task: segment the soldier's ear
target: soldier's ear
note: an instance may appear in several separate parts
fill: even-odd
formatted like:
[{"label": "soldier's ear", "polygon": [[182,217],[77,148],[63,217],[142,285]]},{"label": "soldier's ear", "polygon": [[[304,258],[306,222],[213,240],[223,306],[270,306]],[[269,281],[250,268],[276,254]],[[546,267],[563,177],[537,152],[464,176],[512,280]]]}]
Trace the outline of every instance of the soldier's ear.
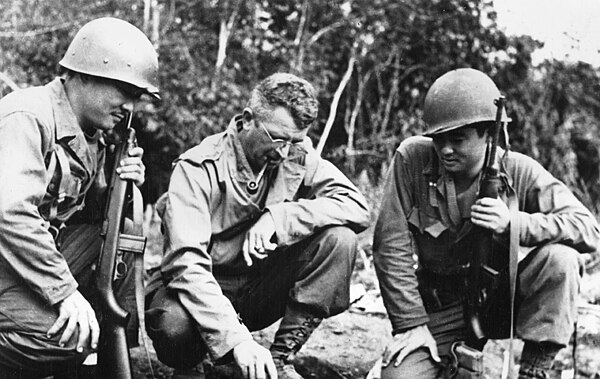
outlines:
[{"label": "soldier's ear", "polygon": [[242,114],[242,119],[244,127],[244,128],[248,128],[252,123],[254,118],[252,110],[248,107],[245,107]]}]

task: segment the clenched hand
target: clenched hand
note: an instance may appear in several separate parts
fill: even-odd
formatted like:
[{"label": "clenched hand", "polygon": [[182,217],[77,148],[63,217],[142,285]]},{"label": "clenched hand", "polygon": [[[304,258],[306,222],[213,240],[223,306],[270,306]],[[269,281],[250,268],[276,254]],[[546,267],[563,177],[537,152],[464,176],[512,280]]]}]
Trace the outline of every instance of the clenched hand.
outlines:
[{"label": "clenched hand", "polygon": [[270,241],[275,233],[274,221],[270,213],[271,212],[265,212],[249,230],[246,234],[242,249],[244,260],[248,266],[252,266],[252,259],[263,259],[267,257],[269,252],[275,250],[278,245]]},{"label": "clenched hand", "polygon": [[144,183],[145,179],[145,166],[142,161],[142,158],[144,151],[141,147],[133,147],[129,152],[128,157],[121,160],[120,165],[117,169],[117,172],[122,180],[132,180],[136,186],[140,186]]},{"label": "clenched hand", "polygon": [[498,234],[502,234],[508,230],[510,222],[510,212],[506,204],[500,199],[485,197],[484,198],[478,199],[471,208],[471,221],[476,225],[492,231]]}]

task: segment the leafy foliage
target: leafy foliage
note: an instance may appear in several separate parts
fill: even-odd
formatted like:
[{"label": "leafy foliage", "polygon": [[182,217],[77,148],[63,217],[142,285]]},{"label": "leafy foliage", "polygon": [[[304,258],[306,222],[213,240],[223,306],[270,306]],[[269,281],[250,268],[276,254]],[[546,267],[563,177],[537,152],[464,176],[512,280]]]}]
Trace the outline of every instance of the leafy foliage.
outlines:
[{"label": "leafy foliage", "polygon": [[[346,71],[353,73],[342,93],[324,154],[341,165],[353,176],[365,171],[374,183],[382,177],[396,147],[401,140],[422,130],[421,111],[425,93],[436,77],[453,68],[472,67],[489,73],[509,100],[512,148],[530,154],[571,187],[587,205],[596,210],[600,195],[598,183],[600,104],[598,100],[598,69],[585,64],[547,61],[535,68],[530,56],[541,44],[527,36],[509,37],[497,28],[492,2],[485,0],[318,0],[313,1],[267,0],[159,0],[152,12],[158,12],[160,22],[154,25],[142,0],[84,0],[68,1],[13,0],[0,3],[0,71],[22,86],[43,84],[55,75],[58,62],[76,30],[90,19],[110,15],[128,20],[154,38],[160,55],[162,103],[140,107],[138,114],[140,129],[152,124],[146,155],[163,158],[148,162],[150,175],[168,176],[168,161],[208,135],[223,130],[234,115],[243,109],[251,89],[259,80],[276,71],[293,71],[315,84],[320,94],[320,118],[309,134],[316,141],[320,138],[332,99]],[[219,63],[220,53],[225,59]]]}]

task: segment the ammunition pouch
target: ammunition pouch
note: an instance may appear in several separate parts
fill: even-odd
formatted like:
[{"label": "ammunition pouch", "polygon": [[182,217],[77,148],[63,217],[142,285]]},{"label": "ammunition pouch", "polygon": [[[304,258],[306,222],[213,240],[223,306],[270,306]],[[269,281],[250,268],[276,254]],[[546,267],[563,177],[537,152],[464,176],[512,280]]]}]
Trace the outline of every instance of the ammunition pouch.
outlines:
[{"label": "ammunition pouch", "polygon": [[484,370],[483,353],[466,345],[463,341],[458,341],[453,344],[451,348],[451,361],[448,369],[449,373],[448,377],[456,379],[469,379],[484,378]]}]

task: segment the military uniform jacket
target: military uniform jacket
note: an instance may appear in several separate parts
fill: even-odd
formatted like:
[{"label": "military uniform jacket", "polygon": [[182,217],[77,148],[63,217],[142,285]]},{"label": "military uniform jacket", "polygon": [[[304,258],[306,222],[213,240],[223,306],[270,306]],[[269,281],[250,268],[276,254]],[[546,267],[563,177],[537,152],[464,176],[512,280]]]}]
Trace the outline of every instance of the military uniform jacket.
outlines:
[{"label": "military uniform jacket", "polygon": [[220,272],[234,275],[248,270],[242,258],[242,245],[246,232],[264,211],[270,212],[275,222],[276,236],[279,247],[290,246],[312,235],[321,228],[337,225],[346,225],[358,232],[366,228],[369,220],[369,212],[364,198],[347,178],[329,162],[319,157],[307,139],[303,145],[307,153],[288,158],[265,175],[265,180],[259,181],[257,194],[250,194],[247,184],[255,179],[237,136],[242,119],[238,116],[232,120],[226,131],[206,138],[201,144],[184,153],[175,163],[168,192],[159,202],[158,209],[162,219],[164,235],[164,256],[161,267],[162,278],[168,289],[176,291],[181,302],[196,322],[213,358],[220,358],[241,342],[252,338],[247,328],[238,321],[236,311],[222,292],[212,272]]},{"label": "military uniform jacket", "polygon": [[83,206],[86,193],[93,189],[98,195],[106,185],[103,171],[104,157],[104,145],[99,132],[88,138],[84,135],[68,101],[61,78],[57,78],[45,86],[15,91],[0,100],[0,190],[0,296],[4,289],[14,285],[27,285],[50,304],[55,304],[75,292],[77,285],[64,258],[57,249],[52,235],[48,229],[50,221],[62,223]]},{"label": "military uniform jacket", "polygon": [[[382,202],[375,228],[373,248],[374,259],[383,298],[395,333],[427,323],[428,319],[418,288],[416,273],[416,256],[420,265],[434,272],[442,273],[457,265],[457,258],[451,254],[450,247],[462,231],[463,221],[457,214],[459,208],[452,177],[446,173],[437,156],[430,138],[422,137],[410,137],[401,143],[397,150],[385,184]],[[575,197],[565,185],[555,178],[533,159],[515,152],[509,152],[505,159],[501,160],[500,174],[507,186],[514,190],[518,202],[520,230],[520,250],[526,252],[536,246],[547,243],[561,243],[574,248],[582,253],[595,251],[600,241],[600,232],[594,217]],[[508,239],[508,235],[494,236],[499,240]],[[502,157],[503,151],[499,148],[498,159]],[[506,192],[500,195],[506,203]]]}]

